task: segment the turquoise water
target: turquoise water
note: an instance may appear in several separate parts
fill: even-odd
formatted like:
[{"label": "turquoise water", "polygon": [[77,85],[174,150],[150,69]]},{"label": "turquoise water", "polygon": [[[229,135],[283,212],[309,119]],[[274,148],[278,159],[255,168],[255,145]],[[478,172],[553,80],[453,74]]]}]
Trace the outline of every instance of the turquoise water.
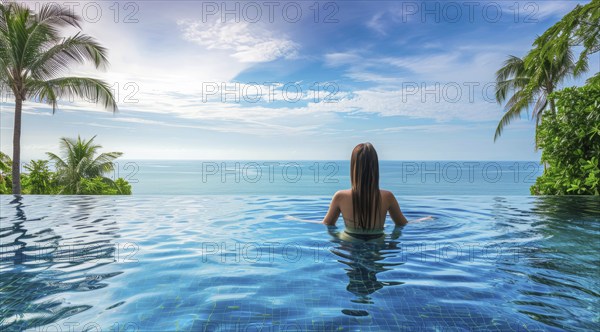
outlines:
[{"label": "turquoise water", "polygon": [[596,331],[600,323],[600,294],[599,273],[600,199],[591,197],[460,196],[444,197],[398,197],[408,219],[432,214],[435,220],[394,229],[388,221],[384,243],[349,243],[336,238],[337,229],[328,229],[322,225],[297,220],[320,220],[328,207],[328,196],[210,196],[55,197],[27,196],[20,198],[0,196],[0,331],[452,331]]},{"label": "turquoise water", "polygon": [[[331,195],[336,191],[350,186],[348,161],[233,161],[131,160],[117,162],[113,176],[123,177],[132,184],[134,195],[150,194],[231,195],[243,194],[264,195],[280,194],[285,195]],[[543,168],[538,162],[526,161],[380,161],[381,187],[391,190],[401,195],[488,195],[492,192],[496,195],[530,195],[529,189],[537,177],[542,174]]]}]

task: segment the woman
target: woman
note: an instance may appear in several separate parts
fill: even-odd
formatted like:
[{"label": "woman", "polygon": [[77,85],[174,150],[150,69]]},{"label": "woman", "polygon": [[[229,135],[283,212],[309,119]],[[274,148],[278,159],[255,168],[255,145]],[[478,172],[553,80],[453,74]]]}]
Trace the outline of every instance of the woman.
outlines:
[{"label": "woman", "polygon": [[[396,226],[403,226],[409,223],[402,213],[395,197],[391,192],[379,189],[379,175],[378,156],[372,144],[368,143],[360,143],[353,150],[350,165],[350,175],[352,188],[348,190],[339,190],[333,197],[329,209],[322,223],[329,226],[334,226],[341,212],[344,220],[345,228],[344,233],[353,238],[367,241],[382,238],[384,234],[383,228],[388,211]],[[432,218],[428,217],[414,221],[419,221]]]}]

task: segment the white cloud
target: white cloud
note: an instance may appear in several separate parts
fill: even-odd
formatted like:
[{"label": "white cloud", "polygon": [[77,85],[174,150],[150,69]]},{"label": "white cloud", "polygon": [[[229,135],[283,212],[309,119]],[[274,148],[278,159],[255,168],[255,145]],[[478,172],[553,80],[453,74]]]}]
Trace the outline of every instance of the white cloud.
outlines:
[{"label": "white cloud", "polygon": [[556,16],[561,17],[569,12],[574,9],[577,4],[583,2],[575,1],[541,1],[539,2],[530,2],[523,4],[521,10],[522,19],[528,18],[535,21],[538,18],[544,19],[550,17]]},{"label": "white cloud", "polygon": [[[472,94],[472,100],[464,86],[462,90],[457,90],[455,85],[445,87],[441,86],[427,86],[427,91],[420,86],[415,90],[412,86],[401,89],[382,89],[376,88],[354,91],[352,95],[341,99],[336,103],[319,103],[309,104],[310,111],[315,112],[357,113],[375,114],[381,116],[401,116],[418,119],[428,119],[440,122],[455,120],[461,120],[470,122],[487,121],[498,121],[500,114],[500,107],[494,103],[486,100],[475,91]],[[455,90],[462,94],[456,99]]]},{"label": "white cloud", "polygon": [[354,52],[337,52],[335,53],[331,53],[325,54],[324,60],[327,66],[336,67],[344,65],[353,65],[363,60],[361,56]]},{"label": "white cloud", "polygon": [[186,40],[194,42],[210,50],[212,49],[230,51],[232,56],[241,62],[250,63],[267,62],[282,58],[290,58],[296,56],[299,45],[284,37],[277,37],[270,31],[255,24],[250,24],[246,22],[237,22],[233,21],[206,23],[199,21],[182,20],[177,23],[183,32],[183,36]]},{"label": "white cloud", "polygon": [[495,81],[495,71],[500,68],[507,56],[515,46],[503,44],[499,45],[481,44],[464,44],[450,48],[445,51],[421,55],[406,55],[390,56],[372,55],[362,50],[350,50],[346,52],[335,52],[324,55],[324,61],[327,66],[347,68],[345,76],[359,82],[371,82],[384,86],[391,86],[405,81],[418,82],[478,82],[482,85]]},{"label": "white cloud", "polygon": [[447,124],[431,124],[429,125],[405,125],[368,130],[365,132],[381,132],[385,133],[406,132],[436,133],[460,132],[478,130],[482,129],[487,127],[483,125],[475,125],[471,124],[467,125]]},{"label": "white cloud", "polygon": [[369,21],[367,21],[366,26],[370,28],[376,32],[381,35],[386,35],[385,26],[383,22],[382,23],[382,18],[383,14],[382,13],[378,13],[374,15],[373,15]]},{"label": "white cloud", "polygon": [[[95,38],[109,50],[110,66],[106,72],[99,72],[89,65],[74,67],[69,75],[84,75],[103,79],[115,88],[120,88],[120,102],[134,89],[125,89],[125,84],[134,83],[139,89],[139,93],[153,94],[168,87],[168,90],[191,94],[200,92],[202,82],[219,82],[231,80],[241,72],[249,68],[252,64],[235,61],[227,61],[224,51],[201,50],[195,45],[177,37],[180,32],[177,26],[177,19],[169,17],[150,18],[151,13],[147,11],[140,11],[140,23],[126,25],[114,23],[111,18],[95,23],[84,22],[82,30]],[[162,34],[155,33],[163,30]],[[144,4],[144,8],[151,5]]]},{"label": "white cloud", "polygon": [[385,84],[392,83],[396,84],[401,82],[403,78],[396,76],[387,76],[365,71],[350,71],[343,76],[350,78],[355,81],[364,82],[373,82],[379,84]]}]

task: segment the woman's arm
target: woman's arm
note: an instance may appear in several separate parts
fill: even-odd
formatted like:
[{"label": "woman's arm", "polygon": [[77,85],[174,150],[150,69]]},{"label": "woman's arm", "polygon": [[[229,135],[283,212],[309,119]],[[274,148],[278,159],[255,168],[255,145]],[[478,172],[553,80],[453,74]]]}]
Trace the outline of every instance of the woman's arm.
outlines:
[{"label": "woman's arm", "polygon": [[396,226],[403,226],[409,223],[415,223],[427,220],[433,219],[433,217],[429,216],[413,220],[408,221],[405,217],[401,211],[398,203],[394,195],[390,191],[389,194],[390,205],[389,210],[390,215]]},{"label": "woman's arm", "polygon": [[402,213],[400,209],[399,205],[394,195],[390,192],[388,198],[390,203],[389,208],[389,214],[396,226],[402,226],[407,225],[408,221]]},{"label": "woman's arm", "polygon": [[433,217],[432,216],[428,216],[426,217],[425,217],[409,221],[409,223],[415,223],[427,220],[433,220]]},{"label": "woman's arm", "polygon": [[341,193],[339,191],[334,194],[334,195],[331,201],[328,212],[327,213],[322,222],[324,224],[330,226],[334,226],[339,217],[341,211],[340,208]]}]

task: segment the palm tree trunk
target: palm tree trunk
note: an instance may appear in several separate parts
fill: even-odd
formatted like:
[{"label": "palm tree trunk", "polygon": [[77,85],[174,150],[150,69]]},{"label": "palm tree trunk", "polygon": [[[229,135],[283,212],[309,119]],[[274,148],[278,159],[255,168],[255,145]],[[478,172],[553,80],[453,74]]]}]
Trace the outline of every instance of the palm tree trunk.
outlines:
[{"label": "palm tree trunk", "polygon": [[550,107],[553,113],[556,113],[556,108],[555,104],[554,99],[550,99]]},{"label": "palm tree trunk", "polygon": [[556,108],[554,98],[550,98],[550,96],[553,92],[554,91],[554,87],[552,83],[551,83],[549,87],[547,89],[547,97],[549,97],[550,108],[553,113],[556,114]]},{"label": "palm tree trunk", "polygon": [[20,166],[20,147],[21,129],[22,107],[22,99],[17,95],[15,101],[14,125],[13,140],[13,148],[12,171],[12,193],[16,195],[21,195]]}]

